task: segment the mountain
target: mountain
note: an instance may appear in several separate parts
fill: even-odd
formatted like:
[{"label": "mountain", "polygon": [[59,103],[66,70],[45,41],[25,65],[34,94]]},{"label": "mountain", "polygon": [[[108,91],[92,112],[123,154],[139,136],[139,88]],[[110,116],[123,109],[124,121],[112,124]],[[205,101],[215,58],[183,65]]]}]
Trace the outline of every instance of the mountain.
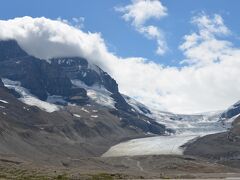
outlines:
[{"label": "mountain", "polygon": [[223,123],[231,123],[230,127],[227,131],[215,134],[211,134],[200,138],[195,141],[192,142],[187,144],[186,147],[184,154],[189,155],[191,155],[199,157],[206,158],[213,161],[227,165],[239,168],[240,167],[240,163],[239,159],[240,155],[240,126],[239,107],[239,103],[236,103],[225,111],[220,115],[220,121]]},{"label": "mountain", "polygon": [[221,118],[226,119],[230,119],[240,114],[240,101],[238,101],[221,114]]},{"label": "mountain", "polygon": [[46,100],[49,95],[55,95],[64,96],[69,101],[71,101],[71,98],[78,95],[82,98],[83,102],[87,102],[87,96],[85,90],[80,88],[73,88],[70,80],[65,74],[61,72],[61,69],[57,66],[50,64],[46,61],[38,59],[32,56],[27,55],[19,46],[16,41],[1,41],[0,44],[1,49],[0,50],[0,75],[2,78],[6,78],[11,80],[20,82],[22,87],[26,88],[31,93],[37,97],[41,100]]},{"label": "mountain", "polygon": [[[236,160],[240,155],[239,147],[240,143],[240,119],[236,118],[240,112],[240,103],[236,103],[225,111],[191,115],[175,114],[150,108],[132,98],[120,93],[117,82],[106,72],[97,66],[80,57],[58,57],[47,60],[37,58],[28,54],[13,40],[0,41],[0,144],[0,157],[12,157],[44,164],[58,164],[63,165],[70,159],[77,159],[81,157],[99,157],[107,151],[112,146],[124,141],[136,138],[160,135],[188,135],[196,137],[202,135],[211,134],[190,142],[184,145],[186,155],[197,156],[234,166],[238,166],[239,162]],[[226,132],[227,126],[231,128]]]},{"label": "mountain", "polygon": [[0,76],[2,80],[0,84],[0,154],[2,155],[18,157],[24,159],[36,160],[38,162],[56,162],[57,158],[59,164],[63,158],[76,158],[84,156],[99,156],[113,145],[125,140],[140,137],[146,137],[150,134],[161,135],[168,133],[169,129],[142,113],[126,101],[124,96],[120,94],[117,82],[108,74],[95,65],[91,64],[85,59],[77,57],[62,57],[49,60],[42,60],[27,54],[13,39],[6,41],[0,41]]},{"label": "mountain", "polygon": [[131,113],[132,112],[132,108],[125,100],[119,92],[118,87],[118,85],[114,79],[108,74],[102,70],[97,66],[92,64],[89,64],[88,61],[82,58],[78,58],[74,57],[76,58],[58,58],[52,59],[50,60],[52,65],[60,67],[62,72],[64,72],[71,81],[76,87],[84,88],[89,87],[93,87],[93,86],[99,90],[107,91],[111,94],[109,95],[115,102],[115,107],[124,111],[130,112]]}]

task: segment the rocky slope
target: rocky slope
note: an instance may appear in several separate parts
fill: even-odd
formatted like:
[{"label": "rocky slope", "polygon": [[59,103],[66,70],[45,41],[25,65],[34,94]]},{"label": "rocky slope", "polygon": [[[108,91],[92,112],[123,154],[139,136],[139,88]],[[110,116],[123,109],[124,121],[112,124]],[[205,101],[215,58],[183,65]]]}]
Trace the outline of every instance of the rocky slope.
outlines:
[{"label": "rocky slope", "polygon": [[237,117],[233,122],[231,128],[226,132],[215,134],[205,136],[193,142],[188,144],[186,149],[184,153],[187,155],[192,155],[196,156],[210,159],[228,165],[235,167],[240,167],[240,117]]},{"label": "rocky slope", "polygon": [[4,157],[17,157],[23,159],[44,163],[61,163],[63,159],[69,158],[74,159],[84,156],[99,156],[113,145],[121,141],[133,138],[148,136],[146,134],[165,134],[167,130],[164,126],[156,122],[152,119],[138,112],[135,108],[128,104],[119,92],[117,82],[98,67],[94,65],[90,65],[85,59],[79,58],[57,58],[50,61],[42,60],[29,55],[20,48],[16,41],[8,40],[10,41],[0,41],[0,77],[4,80],[0,82],[0,155]]}]

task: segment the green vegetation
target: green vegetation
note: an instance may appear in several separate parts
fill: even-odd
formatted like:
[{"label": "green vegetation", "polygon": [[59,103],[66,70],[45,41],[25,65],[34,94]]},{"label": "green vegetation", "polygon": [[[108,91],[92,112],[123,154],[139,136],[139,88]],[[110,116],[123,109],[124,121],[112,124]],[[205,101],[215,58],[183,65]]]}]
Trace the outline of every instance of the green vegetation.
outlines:
[{"label": "green vegetation", "polygon": [[115,178],[113,176],[115,175],[112,175],[104,173],[100,173],[100,174],[93,175],[91,179],[92,180],[112,180]]}]

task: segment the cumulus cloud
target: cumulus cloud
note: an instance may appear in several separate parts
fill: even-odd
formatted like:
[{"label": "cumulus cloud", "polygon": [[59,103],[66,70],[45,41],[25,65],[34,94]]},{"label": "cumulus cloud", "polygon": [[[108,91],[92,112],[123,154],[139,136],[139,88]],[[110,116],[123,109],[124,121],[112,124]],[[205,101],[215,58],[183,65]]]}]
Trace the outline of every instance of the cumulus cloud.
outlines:
[{"label": "cumulus cloud", "polygon": [[128,5],[124,7],[116,7],[116,10],[124,13],[123,18],[127,21],[132,21],[132,24],[137,27],[140,26],[142,26],[148,20],[152,18],[156,18],[159,19],[167,15],[167,8],[163,6],[159,0],[132,0],[132,4]]},{"label": "cumulus cloud", "polygon": [[89,59],[94,63],[97,64],[103,59],[104,53],[107,53],[107,49],[103,40],[100,33],[86,33],[77,28],[70,25],[66,22],[61,20],[51,20],[43,17],[41,18],[23,17],[21,18],[17,18],[5,21],[0,21],[0,39],[16,39],[22,48],[30,54],[42,59],[48,59],[54,57],[79,56]]},{"label": "cumulus cloud", "polygon": [[[224,109],[236,101],[240,99],[240,70],[240,49],[230,42],[223,37],[231,35],[230,29],[226,29],[222,18],[218,15],[212,16],[200,15],[192,19],[192,22],[199,30],[184,37],[184,41],[180,47],[186,57],[186,65],[182,67],[166,67],[143,58],[136,57],[122,58],[113,54],[108,50],[100,33],[92,33],[81,30],[60,21],[43,18],[38,18],[24,17],[0,21],[0,39],[13,39],[17,40],[21,47],[30,54],[43,59],[47,59],[52,57],[69,56],[78,56],[86,58],[90,62],[98,65],[114,77],[118,83],[121,92],[136,98],[150,107],[180,113],[191,113],[214,110]],[[150,33],[155,36],[159,35],[153,28]],[[213,27],[220,26],[217,32]],[[194,23],[201,20],[202,23]]]},{"label": "cumulus cloud", "polygon": [[232,48],[232,43],[228,41],[219,38],[221,38],[231,34],[230,30],[226,27],[221,16],[216,14],[212,17],[210,17],[204,13],[197,16],[192,19],[192,23],[198,27],[198,32],[195,32],[184,37],[184,43],[179,47],[184,53],[187,59],[182,62],[185,63],[197,65],[201,65],[200,66],[216,62],[220,60],[221,56],[229,52]]},{"label": "cumulus cloud", "polygon": [[155,26],[151,25],[146,25],[146,22],[151,19],[160,19],[167,15],[167,8],[163,6],[161,2],[158,0],[132,0],[132,3],[126,6],[122,7],[116,7],[115,10],[119,12],[123,13],[122,17],[125,21],[130,22],[137,31],[145,36],[150,39],[156,40],[158,46],[156,52],[159,55],[163,55],[167,50],[167,44],[164,37],[164,33],[161,30],[161,29]]}]

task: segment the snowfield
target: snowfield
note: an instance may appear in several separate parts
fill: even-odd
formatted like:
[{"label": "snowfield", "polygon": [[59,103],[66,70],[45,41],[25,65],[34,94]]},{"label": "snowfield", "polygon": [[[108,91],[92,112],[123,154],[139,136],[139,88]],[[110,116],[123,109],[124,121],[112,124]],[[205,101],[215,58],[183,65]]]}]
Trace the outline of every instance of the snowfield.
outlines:
[{"label": "snowfield", "polygon": [[57,105],[47,102],[43,101],[39,99],[33,95],[26,89],[22,87],[20,82],[14,81],[8,79],[4,79],[4,77],[2,80],[5,86],[6,87],[10,89],[14,89],[15,91],[21,95],[21,99],[20,97],[19,100],[28,105],[32,106],[36,106],[41,109],[45,111],[50,113],[59,110],[59,107]]},{"label": "snowfield", "polygon": [[92,100],[98,104],[102,105],[106,107],[113,108],[114,110],[115,106],[115,102],[113,98],[111,96],[111,92],[110,92],[103,87],[100,87],[96,85],[94,85],[90,87],[88,86],[83,82],[79,80],[71,80],[72,84],[73,84],[78,87],[83,88],[87,91],[87,96],[91,98]]}]

